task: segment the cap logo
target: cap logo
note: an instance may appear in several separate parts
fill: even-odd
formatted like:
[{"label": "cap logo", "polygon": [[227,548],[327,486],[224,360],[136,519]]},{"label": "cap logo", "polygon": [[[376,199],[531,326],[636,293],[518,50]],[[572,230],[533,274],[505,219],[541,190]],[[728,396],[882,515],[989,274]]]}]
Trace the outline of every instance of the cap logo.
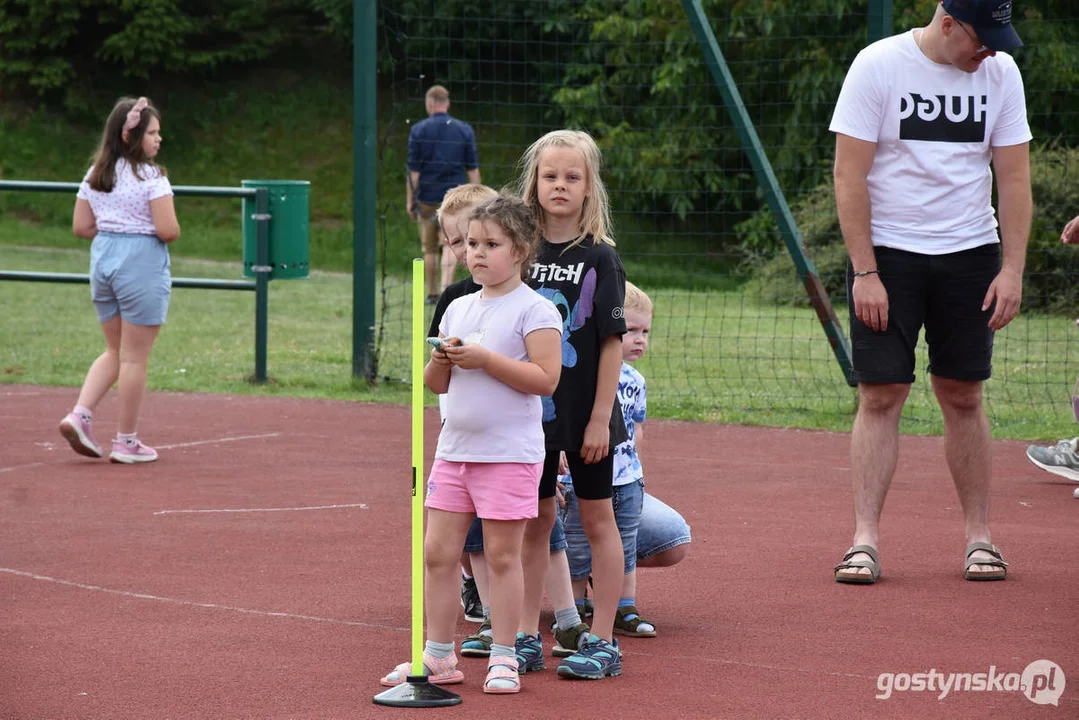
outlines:
[{"label": "cap logo", "polygon": [[993,20],[1001,25],[1008,25],[1011,21],[1012,0],[1010,0],[1007,2],[1001,3],[996,9],[992,11],[991,16]]}]

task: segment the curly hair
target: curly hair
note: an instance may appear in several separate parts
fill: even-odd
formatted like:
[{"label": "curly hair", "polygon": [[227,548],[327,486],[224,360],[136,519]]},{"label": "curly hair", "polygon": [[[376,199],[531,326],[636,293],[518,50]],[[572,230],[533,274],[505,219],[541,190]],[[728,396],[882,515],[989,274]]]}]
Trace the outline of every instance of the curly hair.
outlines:
[{"label": "curly hair", "polygon": [[474,207],[469,216],[469,220],[492,220],[496,222],[522,256],[521,274],[522,280],[527,279],[529,270],[537,252],[538,238],[536,223],[531,208],[520,198],[507,192],[502,192],[495,197]]}]

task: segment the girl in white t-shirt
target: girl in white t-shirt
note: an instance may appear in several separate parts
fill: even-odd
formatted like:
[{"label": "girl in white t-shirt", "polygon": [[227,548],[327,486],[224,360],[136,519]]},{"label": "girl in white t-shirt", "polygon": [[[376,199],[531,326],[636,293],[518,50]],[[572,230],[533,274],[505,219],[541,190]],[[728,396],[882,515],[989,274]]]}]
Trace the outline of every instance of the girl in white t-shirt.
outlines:
[{"label": "girl in white t-shirt", "polygon": [[119,424],[109,457],[112,462],[132,464],[157,460],[157,452],[136,438],[139,411],[146,384],[148,358],[160,327],[166,319],[171,288],[170,261],[166,244],[178,239],[180,232],[166,170],[154,162],[162,141],[159,111],[145,98],[121,98],[111,111],[93,161],[79,189],[74,210],[73,229],[75,236],[93,240],[91,247],[90,280],[92,297],[106,342],[106,351],[93,362],[83,383],[76,406],[60,423],[60,431],[77,453],[100,459],[105,453],[95,440],[91,427],[93,410],[114,383],[119,383]]},{"label": "girl in white t-shirt", "polygon": [[[453,300],[439,326],[444,349],[435,349],[423,373],[426,386],[436,394],[447,394],[445,418],[428,484],[428,524],[425,539],[427,634],[422,671],[435,685],[463,682],[454,651],[454,632],[460,595],[459,557],[469,526],[476,515],[483,520],[484,544],[491,589],[489,601],[493,636],[484,693],[518,693],[520,684],[514,646],[523,601],[522,542],[526,521],[537,516],[538,485],[545,455],[541,397],[553,393],[561,373],[561,316],[552,303],[523,282],[536,246],[536,228],[531,209],[518,198],[504,194],[473,208],[468,227],[466,265],[481,291]],[[383,685],[394,686],[406,681],[412,670],[406,662],[381,679]]]}]

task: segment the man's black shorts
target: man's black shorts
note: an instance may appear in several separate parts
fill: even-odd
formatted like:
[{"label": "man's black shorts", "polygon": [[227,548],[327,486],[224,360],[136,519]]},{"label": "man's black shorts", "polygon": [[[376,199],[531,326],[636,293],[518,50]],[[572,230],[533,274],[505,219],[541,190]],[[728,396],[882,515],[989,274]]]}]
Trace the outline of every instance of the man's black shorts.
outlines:
[{"label": "man's black shorts", "polygon": [[883,332],[874,331],[856,317],[853,298],[853,268],[848,261],[847,281],[854,377],[856,382],[911,384],[915,379],[915,348],[920,330],[924,325],[929,354],[928,371],[936,376],[963,381],[981,381],[990,378],[994,332],[987,327],[994,306],[983,311],[981,307],[989,287],[1000,270],[1000,245],[994,243],[959,252],[941,255],[927,255],[884,247],[874,247],[880,278],[888,294],[888,328]]}]

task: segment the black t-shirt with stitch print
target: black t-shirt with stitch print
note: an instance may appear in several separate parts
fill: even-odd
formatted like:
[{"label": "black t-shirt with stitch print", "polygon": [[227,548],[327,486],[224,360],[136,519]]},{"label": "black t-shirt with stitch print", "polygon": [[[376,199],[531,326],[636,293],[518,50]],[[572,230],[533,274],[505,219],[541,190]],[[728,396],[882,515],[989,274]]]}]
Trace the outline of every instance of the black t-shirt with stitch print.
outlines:
[{"label": "black t-shirt with stitch print", "polygon": [[[560,381],[553,395],[543,398],[543,423],[547,450],[580,450],[595,400],[599,354],[602,340],[613,335],[622,336],[626,331],[623,309],[625,290],[625,270],[614,248],[587,236],[580,245],[567,250],[568,244],[553,244],[543,240],[527,283],[556,306],[563,319],[562,344],[562,367]],[[628,438],[620,405],[615,397],[610,421],[610,447],[614,448]]]},{"label": "black t-shirt with stitch print", "polygon": [[447,286],[438,299],[434,312],[431,324],[428,331],[428,337],[438,337],[441,320],[451,302],[456,299],[480,291],[483,287],[473,281],[471,276]]}]

